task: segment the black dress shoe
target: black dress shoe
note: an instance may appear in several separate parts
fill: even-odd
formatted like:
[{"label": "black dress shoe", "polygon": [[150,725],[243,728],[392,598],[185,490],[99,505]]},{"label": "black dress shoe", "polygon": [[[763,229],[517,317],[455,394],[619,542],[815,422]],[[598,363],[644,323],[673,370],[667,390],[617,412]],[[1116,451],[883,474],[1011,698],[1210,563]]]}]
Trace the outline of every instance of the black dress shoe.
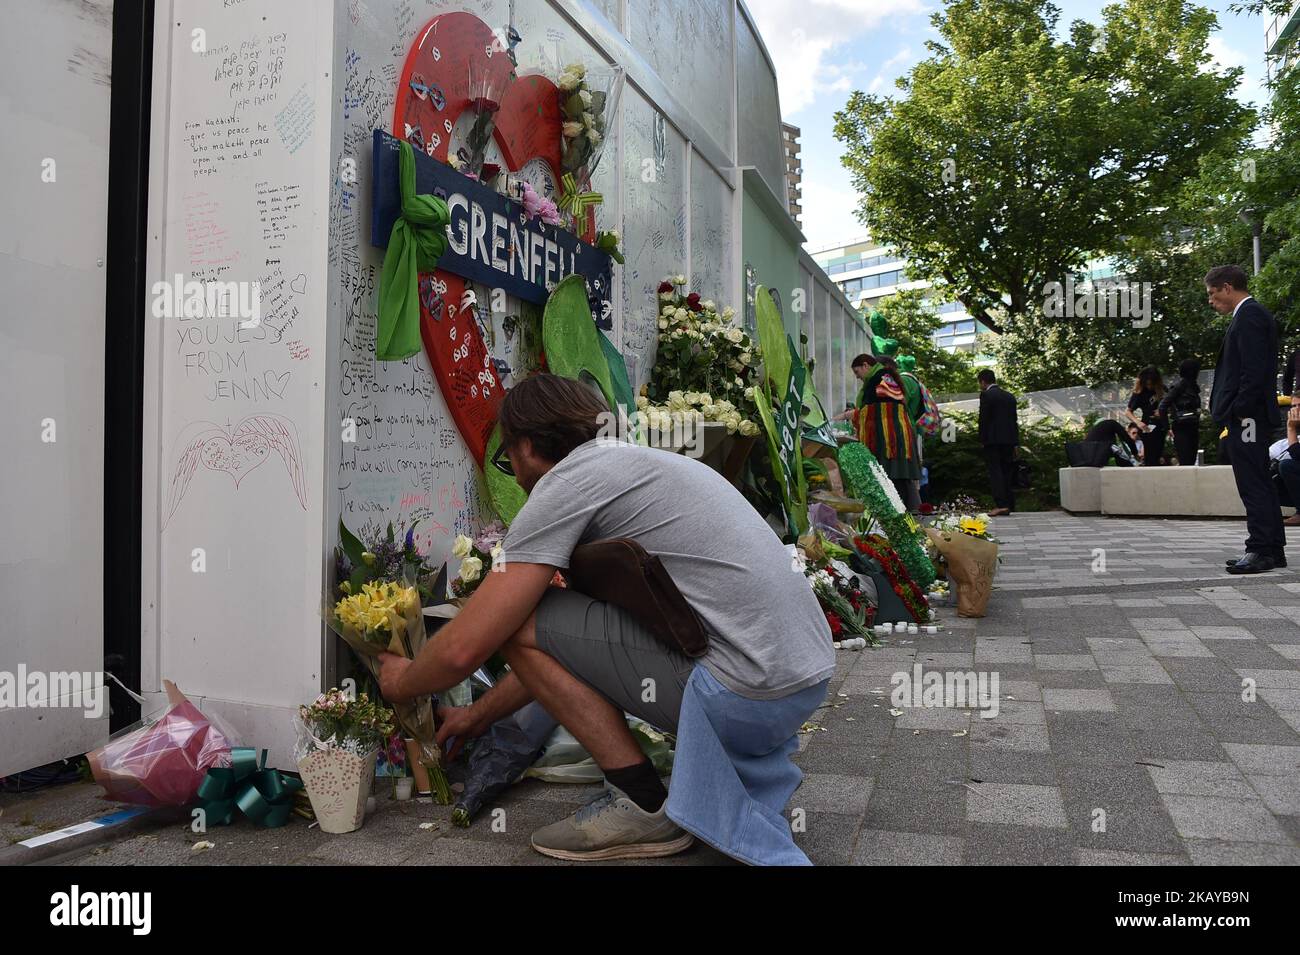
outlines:
[{"label": "black dress shoe", "polygon": [[1274,559],[1265,555],[1253,553],[1248,553],[1241,561],[1226,568],[1227,573],[1236,575],[1245,574],[1255,574],[1270,571],[1278,567]]},{"label": "black dress shoe", "polygon": [[[1285,556],[1273,557],[1274,566],[1279,569],[1283,569],[1287,567],[1287,562]],[[1227,559],[1224,567],[1229,568],[1235,565],[1245,558],[1244,557],[1233,558]]]}]

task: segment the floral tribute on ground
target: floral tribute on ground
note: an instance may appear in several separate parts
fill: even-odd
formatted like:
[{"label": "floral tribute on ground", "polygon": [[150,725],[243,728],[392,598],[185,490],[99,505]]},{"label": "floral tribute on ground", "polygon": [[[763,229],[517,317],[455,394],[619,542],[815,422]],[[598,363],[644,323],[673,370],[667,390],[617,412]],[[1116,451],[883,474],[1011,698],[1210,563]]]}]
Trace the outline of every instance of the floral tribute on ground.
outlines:
[{"label": "floral tribute on ground", "polygon": [[987,513],[967,513],[975,504],[968,498],[960,498],[941,507],[932,527],[926,528],[926,533],[939,561],[957,588],[957,605],[959,617],[984,617],[992,591],[993,582],[1000,559],[998,542],[989,529],[990,523]]},{"label": "floral tribute on ground", "polygon": [[853,538],[854,547],[862,554],[879,564],[892,592],[900,599],[913,621],[919,623],[929,620],[932,616],[926,596],[922,589],[909,574],[899,556],[884,537],[877,535],[864,535]]},{"label": "floral tribute on ground", "polygon": [[857,637],[863,638],[868,645],[878,645],[871,627],[877,609],[868,594],[864,592],[857,574],[843,561],[853,553],[818,534],[805,535],[792,550],[793,566],[807,577],[830,627],[833,641],[838,642]]},{"label": "floral tribute on ground", "polygon": [[324,832],[345,833],[360,827],[374,774],[375,761],[381,746],[394,730],[394,713],[363,694],[355,698],[335,688],[318,697],[312,704],[300,706],[295,722],[297,736],[294,755],[317,821]]},{"label": "floral tribute on ground", "polygon": [[[428,640],[422,606],[435,600],[434,583],[439,574],[432,572],[415,548],[412,531],[408,531],[400,548],[390,524],[385,538],[368,547],[340,522],[340,544],[335,564],[339,575],[336,597],[327,601],[322,615],[328,627],[347,643],[369,670],[377,685],[379,676],[379,654],[388,652],[413,660]],[[409,744],[417,780],[425,771],[435,800],[449,805],[452,795],[441,762],[441,751],[436,741],[433,703],[427,696],[417,700],[394,704],[397,722]]]},{"label": "floral tribute on ground", "polygon": [[841,447],[838,454],[839,470],[851,493],[864,504],[868,515],[880,524],[888,538],[890,545],[897,554],[912,580],[921,587],[927,586],[935,580],[936,575],[933,563],[927,555],[923,544],[924,534],[908,513],[893,484],[869,450],[859,442],[850,442]]}]

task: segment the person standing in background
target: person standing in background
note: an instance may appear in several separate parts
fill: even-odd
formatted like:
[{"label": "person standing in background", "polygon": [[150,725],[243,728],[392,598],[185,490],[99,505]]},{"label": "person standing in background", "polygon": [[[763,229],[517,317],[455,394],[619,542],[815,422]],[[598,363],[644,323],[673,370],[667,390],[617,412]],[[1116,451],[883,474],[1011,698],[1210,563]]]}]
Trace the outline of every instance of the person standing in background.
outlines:
[{"label": "person standing in background", "polygon": [[1179,379],[1172,384],[1157,408],[1157,416],[1162,420],[1170,423],[1179,466],[1195,465],[1198,449],[1201,406],[1201,395],[1198,380],[1201,365],[1198,359],[1185,359],[1179,366]]},{"label": "person standing in background", "polygon": [[[918,424],[925,410],[922,384],[913,372],[904,370],[898,365],[896,359],[884,355],[880,361],[896,375],[905,392],[905,407],[914,429],[918,469],[923,465],[923,435]],[[904,498],[909,512],[918,513],[921,505],[920,486],[921,482],[919,475],[916,480],[908,482],[907,489],[908,493]]]},{"label": "person standing in background", "polygon": [[[1159,369],[1149,366],[1141,371],[1135,381],[1126,412],[1127,417],[1144,432],[1144,443],[1146,451],[1146,464],[1153,466],[1161,464],[1168,427],[1168,419],[1159,415],[1158,408],[1165,395],[1165,389]],[[1135,412],[1141,412],[1140,418]]]},{"label": "person standing in background", "polygon": [[979,439],[983,448],[996,507],[988,512],[992,516],[1011,514],[1015,507],[1014,493],[1015,451],[1019,444],[1018,416],[1015,396],[1001,388],[996,382],[996,374],[986,367],[977,374],[980,390],[979,427]]},{"label": "person standing in background", "polygon": [[1269,432],[1281,422],[1275,390],[1278,359],[1278,327],[1274,317],[1247,292],[1247,273],[1235,264],[1212,268],[1204,279],[1209,303],[1219,313],[1231,316],[1215,371],[1210,404],[1211,415],[1217,423],[1227,426],[1230,460],[1239,493],[1246,510],[1248,533],[1243,557],[1229,561],[1226,570],[1232,574],[1256,574],[1286,566],[1284,531],[1277,492],[1269,474]]},{"label": "person standing in background", "polygon": [[874,455],[904,501],[908,500],[908,483],[920,479],[920,466],[917,458],[914,428],[906,407],[906,395],[895,368],[887,367],[886,363],[894,364],[893,359],[880,359],[864,353],[854,359],[852,368],[863,383],[858,399],[858,438]]},{"label": "person standing in background", "polygon": [[1283,394],[1291,396],[1295,399],[1300,399],[1300,347],[1297,347],[1287,358],[1283,371]]}]

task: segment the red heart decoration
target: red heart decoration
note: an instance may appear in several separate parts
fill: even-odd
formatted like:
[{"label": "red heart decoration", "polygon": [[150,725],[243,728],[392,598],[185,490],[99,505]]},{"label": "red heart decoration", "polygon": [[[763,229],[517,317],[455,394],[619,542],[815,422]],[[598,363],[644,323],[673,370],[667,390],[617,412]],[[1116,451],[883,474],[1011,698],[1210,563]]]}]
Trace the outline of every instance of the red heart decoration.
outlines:
[{"label": "red heart decoration", "polygon": [[[452,130],[461,114],[476,104],[469,90],[471,69],[499,88],[514,68],[507,51],[488,25],[470,13],[452,13],[436,16],[419,32],[406,60],[397,93],[392,133],[438,160],[446,162]],[[421,276],[421,335],[436,380],[463,437],[481,467],[504,391],[471,310],[461,307],[467,282],[450,272],[439,270]],[[494,137],[509,171],[517,171],[534,158],[546,161],[556,182],[560,181],[562,120],[557,87],[545,76],[529,75],[510,81],[495,117]],[[594,211],[589,211],[586,233],[594,238]]]}]

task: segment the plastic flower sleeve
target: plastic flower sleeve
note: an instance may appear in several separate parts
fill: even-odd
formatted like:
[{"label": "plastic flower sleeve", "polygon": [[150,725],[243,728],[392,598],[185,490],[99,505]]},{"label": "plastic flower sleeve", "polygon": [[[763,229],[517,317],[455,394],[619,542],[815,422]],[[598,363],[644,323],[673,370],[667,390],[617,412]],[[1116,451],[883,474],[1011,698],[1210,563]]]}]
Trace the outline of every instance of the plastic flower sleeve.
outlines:
[{"label": "plastic flower sleeve", "polygon": [[169,705],[162,717],[150,725],[125,732],[87,755],[94,779],[105,788],[106,799],[157,808],[186,805],[193,801],[209,769],[230,765],[231,737],[192,703],[169,681],[164,681]]},{"label": "plastic flower sleeve", "polygon": [[[407,587],[405,598],[383,611],[384,624],[377,630],[364,630],[341,615],[339,609],[347,604],[346,598],[324,612],[327,625],[351,647],[366,665],[378,684],[380,671],[379,654],[387,652],[413,660],[427,640],[418,593],[413,587]],[[428,771],[435,799],[445,805],[451,802],[450,788],[441,764],[441,751],[436,741],[433,702],[428,695],[403,702],[390,702],[404,735],[418,742],[421,762]]]}]

